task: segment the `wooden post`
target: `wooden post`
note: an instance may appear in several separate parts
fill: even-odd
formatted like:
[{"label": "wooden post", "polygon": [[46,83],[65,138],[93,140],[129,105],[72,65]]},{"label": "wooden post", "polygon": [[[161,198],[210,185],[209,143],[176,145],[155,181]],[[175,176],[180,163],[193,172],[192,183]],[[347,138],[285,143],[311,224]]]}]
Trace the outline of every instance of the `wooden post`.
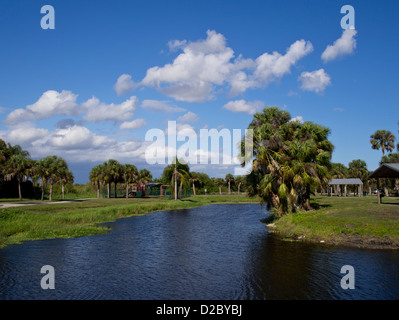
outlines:
[{"label": "wooden post", "polygon": [[380,204],[381,202],[380,194],[379,185],[379,178],[377,178],[377,203]]}]

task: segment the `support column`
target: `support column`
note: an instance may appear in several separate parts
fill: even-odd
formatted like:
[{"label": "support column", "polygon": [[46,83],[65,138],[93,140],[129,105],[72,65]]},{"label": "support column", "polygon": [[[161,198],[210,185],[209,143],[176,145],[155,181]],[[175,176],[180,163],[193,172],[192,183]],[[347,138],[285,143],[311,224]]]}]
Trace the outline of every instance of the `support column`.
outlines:
[{"label": "support column", "polygon": [[345,183],[344,194],[345,192],[345,197],[347,197],[347,186]]},{"label": "support column", "polygon": [[380,194],[379,185],[379,178],[377,178],[377,203],[380,204],[381,202]]}]

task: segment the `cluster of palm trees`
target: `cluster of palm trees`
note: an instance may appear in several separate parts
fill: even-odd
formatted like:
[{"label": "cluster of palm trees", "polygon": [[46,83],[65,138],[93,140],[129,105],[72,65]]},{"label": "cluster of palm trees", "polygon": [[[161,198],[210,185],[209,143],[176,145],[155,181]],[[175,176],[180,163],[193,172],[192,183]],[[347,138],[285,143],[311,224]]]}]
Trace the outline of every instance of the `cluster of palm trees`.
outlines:
[{"label": "cluster of palm trees", "polygon": [[101,186],[107,186],[107,197],[110,198],[111,184],[114,183],[115,189],[115,198],[117,195],[117,184],[122,183],[126,189],[126,199],[129,195],[129,186],[136,184],[140,182],[144,184],[149,183],[152,179],[152,175],[150,171],[146,169],[138,170],[136,166],[128,163],[124,164],[119,163],[118,160],[110,159],[102,164],[94,166],[89,174],[89,178],[91,183],[96,186],[97,198],[100,198],[100,192]]},{"label": "cluster of palm trees", "polygon": [[45,157],[39,160],[34,160],[30,158],[29,152],[24,150],[18,145],[11,146],[0,139],[0,158],[1,172],[4,177],[4,180],[8,181],[15,179],[18,183],[18,189],[19,199],[22,200],[21,183],[30,179],[34,183],[38,183],[41,188],[41,201],[43,198],[48,183],[50,187],[49,198],[51,202],[53,194],[53,188],[56,183],[61,184],[62,188],[62,198],[65,199],[65,185],[74,181],[74,177],[72,173],[68,168],[66,161],[62,158],[55,155]]},{"label": "cluster of palm trees", "polygon": [[[310,210],[310,197],[317,189],[326,187],[330,177],[329,173],[331,156],[334,147],[328,139],[329,129],[320,125],[310,122],[293,121],[289,113],[276,107],[267,107],[261,112],[255,114],[248,128],[253,130],[253,144],[254,158],[252,171],[247,177],[248,191],[249,195],[257,195],[261,203],[265,203],[268,208],[274,207],[277,216],[294,211],[298,208]],[[243,137],[241,151],[245,140]]]}]

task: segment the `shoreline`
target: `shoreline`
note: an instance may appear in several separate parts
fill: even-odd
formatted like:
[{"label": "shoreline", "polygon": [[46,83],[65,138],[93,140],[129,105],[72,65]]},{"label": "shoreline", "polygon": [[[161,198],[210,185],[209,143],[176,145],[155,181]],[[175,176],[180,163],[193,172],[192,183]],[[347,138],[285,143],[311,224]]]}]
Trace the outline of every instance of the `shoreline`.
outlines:
[{"label": "shoreline", "polygon": [[376,204],[376,199],[372,197],[333,198],[324,196],[317,196],[313,198],[313,204],[316,209],[305,212],[294,213],[285,215],[279,219],[265,225],[269,233],[274,234],[284,240],[306,242],[316,244],[378,250],[395,250],[399,249],[399,198],[395,197],[389,198],[390,201],[380,205]]}]

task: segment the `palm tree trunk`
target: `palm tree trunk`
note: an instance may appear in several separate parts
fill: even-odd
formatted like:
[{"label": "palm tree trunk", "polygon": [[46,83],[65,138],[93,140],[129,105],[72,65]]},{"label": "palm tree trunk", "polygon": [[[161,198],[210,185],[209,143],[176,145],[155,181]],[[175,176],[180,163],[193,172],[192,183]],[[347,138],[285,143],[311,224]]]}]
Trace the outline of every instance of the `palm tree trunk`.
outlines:
[{"label": "palm tree trunk", "polygon": [[128,192],[129,186],[127,182],[126,183],[126,198],[128,198]]},{"label": "palm tree trunk", "polygon": [[100,186],[98,182],[97,184],[97,199],[101,198],[100,197]]},{"label": "palm tree trunk", "polygon": [[231,194],[230,183],[230,179],[228,182],[228,194]]},{"label": "palm tree trunk", "polygon": [[219,186],[219,192],[221,196],[221,186]]},{"label": "palm tree trunk", "polygon": [[107,197],[109,200],[110,196],[110,183],[108,183],[107,186]]},{"label": "palm tree trunk", "polygon": [[62,199],[65,200],[65,186],[63,182],[62,185]]},{"label": "palm tree trunk", "polygon": [[49,200],[52,201],[52,197],[53,187],[53,183],[50,183],[50,189]]},{"label": "palm tree trunk", "polygon": [[178,196],[177,191],[177,183],[176,174],[174,177],[175,182],[174,180],[175,188],[175,201],[176,201]]},{"label": "palm tree trunk", "polygon": [[193,193],[195,197],[196,195],[195,184],[193,180]]},{"label": "palm tree trunk", "polygon": [[18,188],[19,196],[19,200],[22,200],[22,196],[21,189],[20,179],[18,179]]},{"label": "palm tree trunk", "polygon": [[238,186],[238,194],[240,194],[240,187],[241,183],[239,183]]},{"label": "palm tree trunk", "polygon": [[115,191],[115,198],[117,198],[117,182],[115,182],[115,189],[114,187]]}]

